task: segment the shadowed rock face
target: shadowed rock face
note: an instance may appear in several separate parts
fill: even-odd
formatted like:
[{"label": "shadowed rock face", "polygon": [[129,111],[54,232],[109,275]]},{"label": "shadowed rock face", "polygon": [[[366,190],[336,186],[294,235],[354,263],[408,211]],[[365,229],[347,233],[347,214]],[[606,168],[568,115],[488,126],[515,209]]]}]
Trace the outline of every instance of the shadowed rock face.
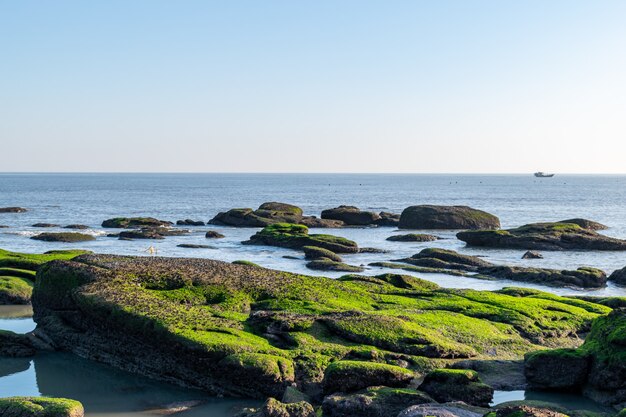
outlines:
[{"label": "shadowed rock face", "polygon": [[450,206],[420,205],[406,208],[401,215],[398,227],[402,229],[496,229],[500,227],[500,220],[495,216],[486,212],[465,206]]},{"label": "shadowed rock face", "polygon": [[591,229],[585,229],[577,224],[556,222],[557,223],[538,223],[525,225],[514,229],[502,230],[489,230],[465,231],[457,234],[457,238],[472,246],[534,250],[612,250],[619,251],[626,250],[626,240],[622,240],[605,236],[598,233]]},{"label": "shadowed rock face", "polygon": [[320,392],[327,376],[348,371],[352,381],[372,380],[403,385],[413,373],[431,367],[431,358],[509,359],[547,345],[577,346],[576,333],[587,330],[591,319],[611,311],[608,307],[580,300],[567,299],[538,291],[505,293],[441,289],[431,283],[412,277],[391,276],[371,277],[352,276],[337,280],[299,275],[257,267],[200,259],[84,255],[69,261],[52,261],[39,269],[33,296],[34,317],[40,331],[60,349],[138,373],[205,390],[215,394],[281,398],[286,387],[294,384],[305,393]]},{"label": "shadowed rock face", "polygon": [[591,331],[582,346],[577,349],[561,349],[535,352],[526,355],[525,362],[525,372],[529,386],[538,389],[578,391],[601,403],[613,405],[626,404],[626,309],[618,309],[605,316],[597,318],[592,325]]},{"label": "shadowed rock face", "polygon": [[619,286],[626,286],[626,267],[623,268],[615,271],[609,276],[608,280]]},{"label": "shadowed rock face", "polygon": [[362,211],[358,208],[353,206],[347,206],[343,205],[332,209],[323,210],[321,214],[322,219],[327,219],[343,221],[347,225],[362,226],[375,224],[382,217],[378,214],[373,212]]}]

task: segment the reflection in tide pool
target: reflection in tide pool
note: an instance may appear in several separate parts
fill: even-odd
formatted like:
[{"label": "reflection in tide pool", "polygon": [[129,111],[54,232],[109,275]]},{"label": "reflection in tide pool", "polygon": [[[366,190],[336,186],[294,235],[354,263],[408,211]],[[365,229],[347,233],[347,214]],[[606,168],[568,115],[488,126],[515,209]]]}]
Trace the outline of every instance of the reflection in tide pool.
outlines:
[{"label": "reflection in tide pool", "polygon": [[259,402],[251,400],[226,399],[211,397],[200,391],[183,388],[137,376],[105,365],[82,359],[68,353],[42,353],[33,358],[0,358],[0,396],[28,395],[73,398],[83,403],[87,416],[110,417],[129,417],[163,415],[162,410],[173,403],[188,402],[201,402],[199,405],[177,415],[188,417],[213,417],[230,416],[243,407],[259,406]]},{"label": "reflection in tide pool", "polygon": [[32,307],[25,305],[0,305],[0,329],[22,334],[32,331],[36,325],[32,318]]}]

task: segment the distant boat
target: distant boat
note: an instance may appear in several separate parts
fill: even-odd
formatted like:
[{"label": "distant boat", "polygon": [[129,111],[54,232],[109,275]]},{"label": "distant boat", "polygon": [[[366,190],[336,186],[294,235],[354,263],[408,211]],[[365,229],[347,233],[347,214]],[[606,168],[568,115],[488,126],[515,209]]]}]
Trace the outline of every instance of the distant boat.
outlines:
[{"label": "distant boat", "polygon": [[556,174],[551,173],[538,172],[534,173],[534,176],[540,178],[550,178],[554,176]]}]

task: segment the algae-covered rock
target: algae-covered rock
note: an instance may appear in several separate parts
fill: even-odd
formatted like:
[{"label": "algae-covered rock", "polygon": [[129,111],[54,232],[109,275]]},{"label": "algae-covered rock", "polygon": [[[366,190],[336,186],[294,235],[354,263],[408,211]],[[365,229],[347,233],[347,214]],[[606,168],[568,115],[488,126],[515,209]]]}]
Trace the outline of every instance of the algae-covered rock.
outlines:
[{"label": "algae-covered rock", "polygon": [[44,241],[49,242],[59,242],[70,243],[91,241],[96,240],[94,236],[86,234],[71,232],[57,232],[59,233],[46,232],[31,237],[31,239]]},{"label": "algae-covered rock", "polygon": [[249,208],[240,208],[232,209],[226,212],[221,212],[208,222],[211,224],[224,225],[239,227],[263,227],[277,223],[298,223],[302,220],[303,214],[302,209],[296,206],[284,203],[272,202],[268,202],[262,204],[256,211]]},{"label": "algae-covered rock", "polygon": [[42,228],[50,228],[59,227],[59,225],[58,224],[46,223],[36,223],[31,226],[31,227]]},{"label": "algae-covered rock", "polygon": [[479,230],[458,232],[457,238],[465,242],[470,246],[534,250],[614,250],[618,251],[626,250],[626,240],[617,239],[599,234],[595,230],[583,228],[577,224],[556,222],[557,223],[542,223],[528,224],[517,228],[504,230]]},{"label": "algae-covered rock", "polygon": [[363,226],[376,224],[377,221],[381,219],[380,215],[373,212],[361,211],[358,207],[342,205],[332,209],[323,210],[321,214],[321,218],[324,219],[338,220],[343,222],[347,225],[358,226]]},{"label": "algae-covered rock", "polygon": [[[456,289],[443,289],[419,279],[399,276],[363,277],[341,280],[295,274],[263,268],[202,259],[84,255],[69,261],[50,261],[38,271],[33,298],[34,318],[41,333],[57,348],[141,374],[200,389],[216,395],[252,396],[256,398],[279,397],[289,385],[315,397],[323,387],[362,389],[372,385],[405,385],[412,375],[431,369],[443,359],[473,358],[478,359],[520,358],[526,352],[559,344],[574,347],[579,341],[577,333],[588,331],[591,320],[609,312],[610,308],[589,302],[536,291],[502,293]],[[350,378],[339,377],[345,371]]]},{"label": "algae-covered rock", "polygon": [[426,205],[410,206],[404,210],[401,215],[398,227],[402,229],[496,229],[500,227],[500,222],[497,217],[489,213],[466,206],[446,206]]},{"label": "algae-covered rock", "polygon": [[564,220],[557,222],[560,223],[571,224],[575,224],[579,226],[584,229],[593,230],[604,230],[609,228],[605,225],[591,220],[580,218],[574,218],[570,219]]},{"label": "algae-covered rock", "polygon": [[437,402],[462,401],[468,404],[483,407],[487,407],[493,398],[494,389],[483,383],[480,379],[477,372],[472,370],[452,369],[437,369],[427,374],[419,388],[434,398]]},{"label": "algae-covered rock", "polygon": [[102,227],[107,228],[124,228],[147,227],[166,227],[171,225],[172,223],[168,221],[160,220],[150,217],[133,217],[129,218],[125,217],[120,217],[116,218],[108,219],[102,222]]},{"label": "algae-covered rock", "polygon": [[312,405],[305,401],[303,401],[292,403],[283,403],[273,398],[269,398],[262,407],[261,412],[261,417],[316,417],[315,411]]},{"label": "algae-covered rock", "polygon": [[364,271],[364,267],[351,265],[345,263],[326,258],[319,258],[311,261],[306,264],[307,268],[315,270],[328,271],[353,272],[360,272]]},{"label": "algae-covered rock", "polygon": [[325,397],[322,404],[323,415],[326,417],[395,417],[403,410],[411,406],[421,404],[434,402],[434,400],[426,394],[422,392],[407,388],[393,388],[380,386],[378,387],[370,387],[366,389],[352,394],[336,393]]},{"label": "algae-covered rock", "polygon": [[324,384],[324,391],[328,393],[341,392],[347,393],[357,391],[369,387],[382,385],[390,387],[406,387],[414,377],[414,373],[407,369],[398,366],[372,362],[354,361],[343,360],[334,362],[329,365],[325,371]]},{"label": "algae-covered rock", "polygon": [[462,403],[453,402],[448,404],[434,404],[414,405],[402,411],[397,417],[483,417],[484,413],[482,412],[477,412],[470,409]]},{"label": "algae-covered rock", "polygon": [[134,229],[121,231],[118,235],[119,239],[163,239],[168,236],[178,236],[183,235],[190,232],[187,230],[170,228],[168,227],[143,227]]},{"label": "algae-covered rock", "polygon": [[61,398],[37,397],[10,397],[6,398],[0,398],[0,415],[3,417],[84,417],[84,411],[82,404],[78,401]]},{"label": "algae-covered rock", "polygon": [[395,235],[389,236],[386,240],[390,241],[405,242],[428,242],[440,239],[436,236],[428,234],[422,234],[410,233],[412,234]]},{"label": "algae-covered rock", "polygon": [[400,259],[396,261],[405,262],[417,266],[467,271],[478,271],[480,267],[488,267],[493,266],[493,264],[478,257],[469,255],[464,255],[454,251],[450,250],[435,248],[427,248],[413,255],[409,258]]},{"label": "algae-covered rock", "polygon": [[198,220],[186,219],[184,220],[177,220],[176,223],[177,225],[188,226],[204,226],[205,224],[205,222]]},{"label": "algae-covered rock", "polygon": [[276,246],[294,249],[301,249],[306,246],[313,246],[322,248],[337,253],[358,253],[358,245],[354,242],[345,238],[324,234],[309,234],[308,228],[304,225],[281,223],[277,223],[266,227],[254,235],[247,241],[243,244]]},{"label": "algae-covered rock", "polygon": [[343,261],[341,257],[335,253],[329,250],[323,248],[312,246],[305,246],[301,249],[303,249],[305,255],[305,259],[313,260],[318,259],[326,258],[336,262],[341,262]]},{"label": "algae-covered rock", "polygon": [[82,230],[89,229],[89,226],[81,224],[68,224],[70,225],[63,226],[63,228],[68,229]]},{"label": "algae-covered rock", "polygon": [[37,268],[42,264],[49,261],[57,259],[70,259],[86,252],[77,250],[69,251],[51,251],[44,254],[26,254],[7,251],[0,249],[0,305],[7,304],[30,304],[34,279]]}]

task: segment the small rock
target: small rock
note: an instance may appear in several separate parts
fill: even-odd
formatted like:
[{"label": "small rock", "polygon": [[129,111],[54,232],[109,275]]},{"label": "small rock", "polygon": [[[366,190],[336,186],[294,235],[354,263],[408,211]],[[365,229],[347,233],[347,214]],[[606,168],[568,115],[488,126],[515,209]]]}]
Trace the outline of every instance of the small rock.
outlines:
[{"label": "small rock", "polygon": [[0,207],[0,213],[23,213],[28,211],[27,209],[20,207]]},{"label": "small rock", "polygon": [[69,229],[75,229],[82,230],[90,228],[88,227],[90,226],[79,224],[72,224],[64,226],[64,228]]},{"label": "small rock", "polygon": [[623,268],[615,271],[609,276],[608,280],[619,286],[626,286],[626,267]]},{"label": "small rock", "polygon": [[62,242],[67,243],[80,242],[91,241],[95,240],[95,236],[85,234],[69,232],[60,232],[58,233],[41,233],[37,235],[31,237],[31,239],[44,241],[49,242]]},{"label": "small rock", "polygon": [[177,225],[196,226],[203,226],[206,224],[202,221],[195,221],[191,219],[187,219],[183,220],[177,220],[176,223]]},{"label": "small rock", "polygon": [[522,259],[543,259],[543,255],[540,253],[536,251],[527,251],[522,257]]},{"label": "small rock", "polygon": [[389,241],[408,242],[427,242],[434,241],[440,239],[439,237],[432,235],[428,234],[424,234],[410,233],[412,234],[396,235],[391,236],[385,239]]},{"label": "small rock", "polygon": [[208,245],[194,244],[178,244],[177,247],[185,248],[202,249],[213,249],[213,247]]},{"label": "small rock", "polygon": [[491,387],[483,383],[480,379],[477,372],[471,370],[449,369],[437,369],[428,373],[419,388],[434,398],[437,402],[462,401],[468,404],[483,407],[487,407],[492,400],[494,391]]},{"label": "small rock", "polygon": [[208,238],[223,238],[226,237],[222,234],[218,232],[213,230],[210,230],[206,232],[205,237]]},{"label": "small rock", "polygon": [[44,223],[36,223],[31,226],[31,227],[44,228],[48,228],[59,227],[59,225],[58,224]]}]

